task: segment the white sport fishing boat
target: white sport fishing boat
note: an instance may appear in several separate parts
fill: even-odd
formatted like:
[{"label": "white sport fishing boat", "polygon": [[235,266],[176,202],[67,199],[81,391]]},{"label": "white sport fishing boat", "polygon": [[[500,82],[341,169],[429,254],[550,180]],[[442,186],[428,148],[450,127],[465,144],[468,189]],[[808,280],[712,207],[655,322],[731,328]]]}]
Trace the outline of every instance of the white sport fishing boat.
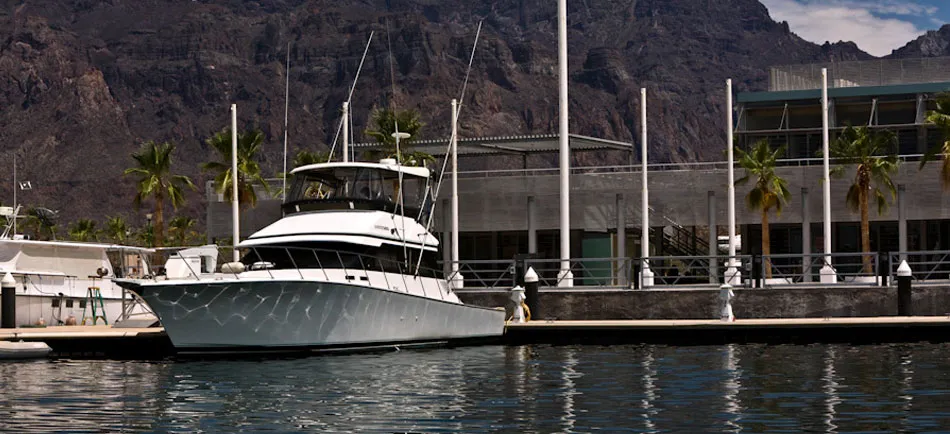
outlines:
[{"label": "white sport fishing boat", "polygon": [[[397,165],[393,159],[377,163],[329,163],[304,166],[292,171],[293,183],[283,207],[284,217],[241,242],[242,262],[225,264],[218,271],[193,269],[186,277],[120,281],[121,285],[140,295],[158,316],[178,353],[305,351],[435,344],[500,337],[504,328],[505,311],[462,304],[437,266],[438,242],[424,225],[432,206],[429,169]],[[179,263],[212,263],[180,257]]]}]

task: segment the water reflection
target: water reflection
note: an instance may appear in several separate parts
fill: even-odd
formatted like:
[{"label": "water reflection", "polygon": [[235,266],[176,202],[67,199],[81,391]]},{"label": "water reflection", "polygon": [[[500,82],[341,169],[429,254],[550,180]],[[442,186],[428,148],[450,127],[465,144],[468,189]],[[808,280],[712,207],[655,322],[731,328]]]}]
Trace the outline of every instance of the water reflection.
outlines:
[{"label": "water reflection", "polygon": [[830,346],[825,349],[822,382],[822,390],[825,398],[824,403],[824,416],[823,420],[824,424],[825,432],[837,432],[838,427],[834,424],[836,413],[835,408],[841,401],[837,391],[840,386],[836,378],[835,363],[835,348]]},{"label": "water reflection", "polygon": [[644,427],[647,432],[656,432],[657,428],[654,419],[658,412],[653,403],[658,400],[658,387],[656,386],[657,376],[657,371],[655,367],[655,362],[653,354],[654,350],[654,346],[648,346],[643,351],[643,356],[642,367],[643,373],[641,379],[644,391],[643,397],[640,401],[640,405],[643,410]]},{"label": "water reflection", "polygon": [[739,393],[742,387],[740,382],[741,376],[741,372],[739,366],[738,346],[734,344],[730,344],[725,346],[724,357],[725,361],[724,366],[725,373],[724,390],[725,412],[728,418],[725,422],[727,432],[732,432],[737,433],[742,431],[742,427],[739,423],[742,417],[742,408]]},{"label": "water reflection", "polygon": [[563,392],[561,397],[563,401],[563,413],[561,417],[562,426],[564,430],[569,432],[574,430],[576,424],[574,409],[574,396],[579,394],[575,386],[574,379],[582,376],[576,369],[578,362],[576,356],[577,348],[569,348],[564,351],[564,362],[561,374],[563,385]]},{"label": "water reflection", "polygon": [[880,431],[950,431],[948,346],[923,344],[896,346],[773,346],[739,345],[696,347],[635,346],[561,346],[487,347],[266,361],[131,362],[75,361],[0,363],[0,432],[96,431],[231,432],[237,431],[402,432],[586,432],[594,430],[647,432]]}]

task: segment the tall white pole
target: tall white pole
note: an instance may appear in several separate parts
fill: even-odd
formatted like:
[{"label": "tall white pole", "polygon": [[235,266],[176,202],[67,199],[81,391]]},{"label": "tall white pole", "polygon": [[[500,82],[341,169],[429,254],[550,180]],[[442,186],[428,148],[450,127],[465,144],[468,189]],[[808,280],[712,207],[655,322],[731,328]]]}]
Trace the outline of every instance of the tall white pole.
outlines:
[{"label": "tall white pole", "polygon": [[831,263],[832,244],[831,227],[832,229],[831,216],[830,161],[829,140],[829,108],[827,68],[822,68],[822,121],[823,187],[823,214],[824,219],[823,223],[824,259],[824,264],[820,272],[822,283],[833,283],[837,280]]},{"label": "tall white pole", "polygon": [[237,160],[238,146],[238,136],[237,123],[236,104],[232,104],[231,107],[232,120],[231,118],[232,140],[231,172],[232,182],[232,212],[233,234],[233,261],[237,263],[240,259],[238,245],[240,240],[239,221],[239,208]]},{"label": "tall white pole", "polygon": [[343,124],[342,129],[342,152],[343,156],[342,160],[344,163],[349,161],[349,114],[348,110],[349,104],[348,102],[343,102],[343,116],[342,120]]},{"label": "tall white pole", "polygon": [[732,80],[728,79],[726,83],[727,89],[727,108],[726,112],[727,134],[728,183],[727,190],[728,205],[729,257],[728,265],[725,278],[725,283],[732,285],[738,285],[740,282],[739,272],[735,258],[737,251],[736,226],[736,217],[734,159],[734,130],[733,107],[733,97]]},{"label": "tall white pole", "polygon": [[12,227],[13,229],[13,238],[15,239],[16,234],[17,230],[17,192],[19,188],[17,177],[17,160],[16,153],[14,153],[13,160],[13,178],[14,182],[13,191],[13,206],[14,210]]},{"label": "tall white pole", "polygon": [[569,180],[570,160],[568,114],[568,68],[567,45],[567,9],[566,0],[558,0],[558,36],[559,58],[559,138],[560,194],[560,257],[561,261],[558,286],[573,286],[573,278],[570,268],[570,207]]},{"label": "tall white pole", "polygon": [[286,67],[285,72],[286,76],[285,81],[285,108],[284,131],[283,158],[283,177],[282,194],[281,198],[285,200],[286,198],[287,166],[288,142],[288,127],[289,105],[289,90],[290,58],[290,42],[288,42],[286,61]]},{"label": "tall white pole", "polygon": [[644,288],[653,286],[653,274],[649,266],[647,259],[650,255],[649,229],[650,231],[649,218],[648,160],[647,156],[648,140],[647,115],[647,92],[646,88],[641,88],[641,161],[642,183],[641,206],[641,216],[642,220],[641,229],[641,256],[642,260],[641,281],[641,287]]},{"label": "tall white pole", "polygon": [[458,185],[458,177],[457,142],[458,138],[457,125],[457,115],[458,111],[456,99],[452,99],[451,104],[452,108],[451,133],[451,153],[452,175],[451,182],[452,186],[451,207],[451,217],[452,221],[451,236],[451,257],[452,265],[451,269],[454,276],[458,271],[459,265],[459,208]]}]

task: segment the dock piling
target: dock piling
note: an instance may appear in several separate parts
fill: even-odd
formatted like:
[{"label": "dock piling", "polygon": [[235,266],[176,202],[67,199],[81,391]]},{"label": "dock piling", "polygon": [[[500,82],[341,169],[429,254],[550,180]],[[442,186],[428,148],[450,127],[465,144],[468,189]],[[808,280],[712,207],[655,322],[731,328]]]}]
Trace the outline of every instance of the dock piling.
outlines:
[{"label": "dock piling", "polygon": [[541,312],[539,304],[539,278],[533,267],[529,266],[524,276],[525,290],[525,301],[529,309],[530,313],[532,319],[540,319],[541,315]]},{"label": "dock piling", "polygon": [[2,304],[2,309],[0,323],[0,327],[5,328],[16,328],[16,307],[15,280],[11,273],[7,272],[0,282],[0,292],[0,304]]},{"label": "dock piling", "polygon": [[906,260],[901,262],[897,270],[898,296],[898,316],[913,316],[912,301],[912,271]]}]

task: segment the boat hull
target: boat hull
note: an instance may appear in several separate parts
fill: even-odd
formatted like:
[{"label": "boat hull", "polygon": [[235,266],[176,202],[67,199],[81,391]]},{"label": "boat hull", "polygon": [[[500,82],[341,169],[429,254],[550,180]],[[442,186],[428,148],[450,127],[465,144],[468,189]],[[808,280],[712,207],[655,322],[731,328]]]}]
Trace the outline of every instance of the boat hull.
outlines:
[{"label": "boat hull", "polygon": [[239,281],[151,282],[127,286],[143,298],[160,319],[178,353],[192,353],[321,350],[394,346],[417,343],[434,343],[500,337],[504,330],[504,311],[460,304],[365,286],[315,281]]}]

